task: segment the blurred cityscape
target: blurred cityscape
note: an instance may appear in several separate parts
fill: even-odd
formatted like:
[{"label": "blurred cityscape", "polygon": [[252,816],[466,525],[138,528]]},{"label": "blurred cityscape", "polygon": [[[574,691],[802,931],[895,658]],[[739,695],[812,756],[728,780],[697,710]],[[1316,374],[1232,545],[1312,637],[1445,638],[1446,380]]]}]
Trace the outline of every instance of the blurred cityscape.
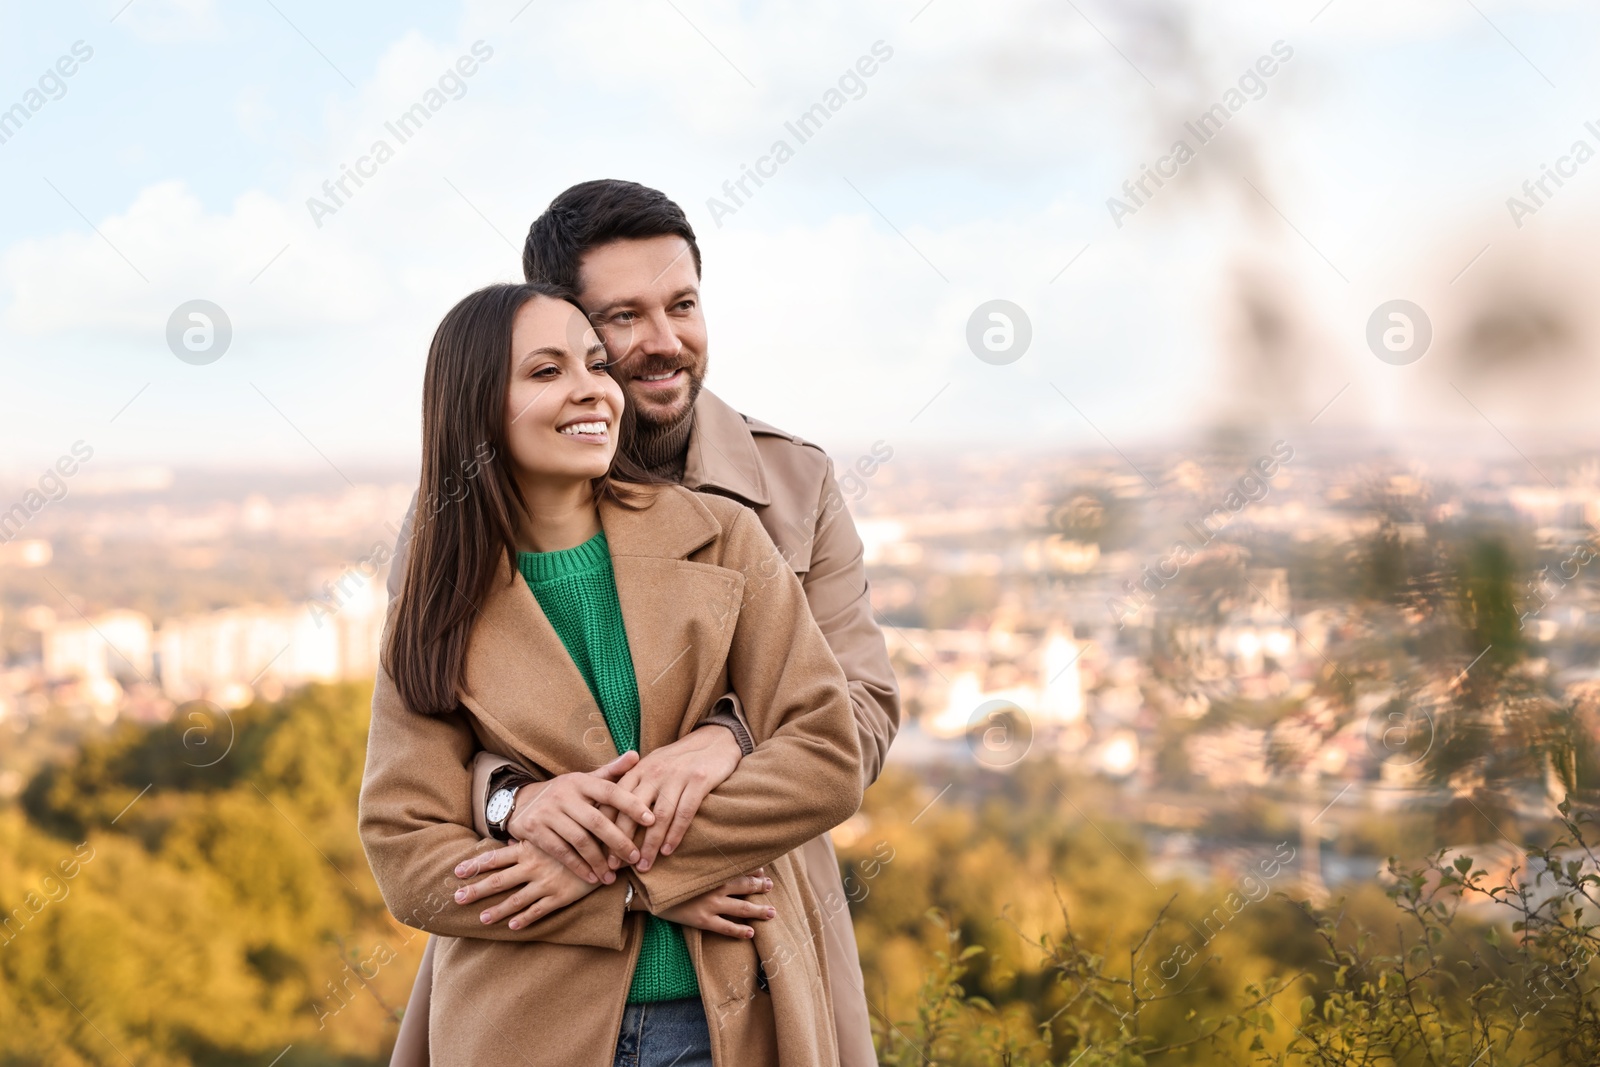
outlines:
[{"label": "blurred cityscape", "polygon": [[[1593,774],[1590,752],[1600,732],[1600,606],[1585,573],[1600,512],[1600,465],[1591,459],[1487,460],[1461,455],[1423,462],[1354,447],[1301,449],[1282,441],[1171,454],[905,455],[841,480],[864,542],[873,598],[901,683],[907,716],[890,761],[936,778],[942,767],[976,764],[1002,774],[1025,761],[1050,761],[1119,792],[1120,817],[1141,827],[1160,874],[1225,875],[1238,849],[1227,813],[1264,803],[1308,845],[1300,878],[1309,891],[1376,875],[1400,825],[1432,827],[1421,847],[1496,839],[1499,818],[1549,815],[1573,778]],[[119,720],[168,721],[196,700],[229,710],[309,681],[371,678],[385,605],[385,571],[367,561],[393,543],[413,487],[400,476],[351,484],[285,476],[245,477],[146,469],[106,475],[34,510],[0,545],[0,797],[15,796],[42,761]]]}]

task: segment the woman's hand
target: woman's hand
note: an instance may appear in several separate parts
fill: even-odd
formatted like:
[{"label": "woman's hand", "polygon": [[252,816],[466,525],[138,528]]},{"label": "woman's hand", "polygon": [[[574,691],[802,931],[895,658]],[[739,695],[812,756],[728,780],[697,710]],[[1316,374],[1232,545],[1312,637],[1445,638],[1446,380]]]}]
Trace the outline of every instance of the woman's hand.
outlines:
[{"label": "woman's hand", "polygon": [[650,820],[638,819],[630,809],[617,810],[616,826],[632,840],[636,823],[647,828],[636,858],[626,861],[642,872],[649,870],[659,855],[670,855],[680,842],[704,799],[734,772],[743,754],[731,730],[718,726],[697,728],[685,737],[653,751],[620,776],[619,786],[654,811]]},{"label": "woman's hand", "polygon": [[525,841],[514,841],[508,845],[465,861],[455,868],[456,875],[464,880],[491,870],[498,872],[458,889],[454,898],[457,903],[465,905],[515,886],[522,886],[507,899],[479,914],[481,923],[490,924],[510,916],[509,929],[519,929],[583,897],[599,887],[599,882],[584,880],[537,846]]},{"label": "woman's hand", "polygon": [[735,920],[763,921],[775,917],[775,908],[750,901],[744,897],[770,891],[773,883],[764,874],[764,869],[758,869],[750,874],[736,878],[721,886],[657,913],[658,917],[683,925],[730,937],[745,939],[754,938],[754,929]]},{"label": "woman's hand", "polygon": [[[630,837],[635,823],[649,827],[656,821],[647,801],[616,782],[635,768],[640,756],[631,750],[594,771],[566,773],[544,782],[527,784],[519,790],[515,807],[507,828],[513,838],[534,845],[564,865],[574,875],[594,885],[609,884],[615,880],[614,868],[639,861],[641,854]],[[611,851],[614,861],[608,863],[606,849]]]}]

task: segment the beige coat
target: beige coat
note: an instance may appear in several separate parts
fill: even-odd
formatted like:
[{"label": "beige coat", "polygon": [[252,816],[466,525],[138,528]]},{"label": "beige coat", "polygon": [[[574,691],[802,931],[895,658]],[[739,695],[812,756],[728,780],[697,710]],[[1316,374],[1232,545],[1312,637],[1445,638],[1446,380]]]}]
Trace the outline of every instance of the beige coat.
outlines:
[{"label": "beige coat", "polygon": [[[837,1063],[822,924],[802,862],[793,850],[855,812],[862,795],[859,742],[843,675],[811,615],[801,588],[754,517],[740,505],[666,486],[643,512],[601,505],[641,703],[640,749],[646,753],[687,734],[722,692],[738,692],[757,748],[705,802],[678,849],[646,873],[629,875],[653,911],[686,900],[754,867],[767,866],[777,918],[757,924],[754,942],[684,931],[705,1004],[716,1065]],[[473,828],[469,763],[480,748],[555,774],[591,770],[617,755],[589,689],[525,584],[506,561],[472,631],[460,709],[443,716],[423,716],[406,708],[384,671],[377,678],[359,818],[362,841],[384,901],[399,920],[438,935],[429,1024],[430,1058],[436,1067],[498,1063],[609,1067],[640,942],[643,915],[624,911],[624,879],[520,930],[477,922],[477,911],[451,901],[455,865],[487,846]]]},{"label": "beige coat", "polygon": [[[900,721],[899,691],[868,597],[862,546],[826,453],[810,443],[740,414],[706,389],[699,394],[682,485],[690,489],[738,500],[751,508],[801,582],[810,609],[846,677],[860,743],[863,789],[876,781]],[[873,1067],[877,1063],[871,1037],[869,1013],[846,895],[829,837],[822,833],[801,849],[825,935],[841,1067]],[[391,1067],[428,1067],[426,1035],[434,944],[425,951],[391,1060]],[[397,596],[412,525],[408,512],[389,577],[390,597]],[[480,759],[476,806],[481,807],[487,772],[501,761]]]}]

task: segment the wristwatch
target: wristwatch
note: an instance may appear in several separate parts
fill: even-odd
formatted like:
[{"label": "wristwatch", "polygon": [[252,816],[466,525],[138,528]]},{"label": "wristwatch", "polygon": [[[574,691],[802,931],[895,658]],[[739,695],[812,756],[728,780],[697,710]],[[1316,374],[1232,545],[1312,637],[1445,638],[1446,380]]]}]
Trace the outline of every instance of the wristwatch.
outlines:
[{"label": "wristwatch", "polygon": [[[483,812],[484,822],[491,836],[503,842],[509,842],[511,838],[508,827],[516,796],[516,789],[539,780],[517,766],[509,764],[498,768],[491,773],[487,782]],[[503,792],[511,794],[497,804],[496,797]],[[507,808],[504,812],[500,811],[503,806]],[[500,816],[498,823],[495,816]]]},{"label": "wristwatch", "polygon": [[517,782],[509,786],[497,789],[489,796],[486,806],[487,821],[492,834],[497,838],[503,841],[509,840],[508,822],[514,810],[516,795],[526,782]]}]

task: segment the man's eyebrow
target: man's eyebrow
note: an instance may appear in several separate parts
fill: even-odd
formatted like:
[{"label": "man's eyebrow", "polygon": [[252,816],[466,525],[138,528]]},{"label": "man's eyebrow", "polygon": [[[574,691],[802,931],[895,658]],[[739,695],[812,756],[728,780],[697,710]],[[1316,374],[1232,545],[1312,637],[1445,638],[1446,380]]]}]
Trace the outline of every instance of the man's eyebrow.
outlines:
[{"label": "man's eyebrow", "polygon": [[[591,318],[600,318],[620,308],[641,303],[641,298],[637,296],[629,296],[612,301],[589,312]],[[668,296],[665,302],[669,305],[678,301],[684,297],[692,295],[698,296],[698,288],[694,286],[686,286]]]}]

